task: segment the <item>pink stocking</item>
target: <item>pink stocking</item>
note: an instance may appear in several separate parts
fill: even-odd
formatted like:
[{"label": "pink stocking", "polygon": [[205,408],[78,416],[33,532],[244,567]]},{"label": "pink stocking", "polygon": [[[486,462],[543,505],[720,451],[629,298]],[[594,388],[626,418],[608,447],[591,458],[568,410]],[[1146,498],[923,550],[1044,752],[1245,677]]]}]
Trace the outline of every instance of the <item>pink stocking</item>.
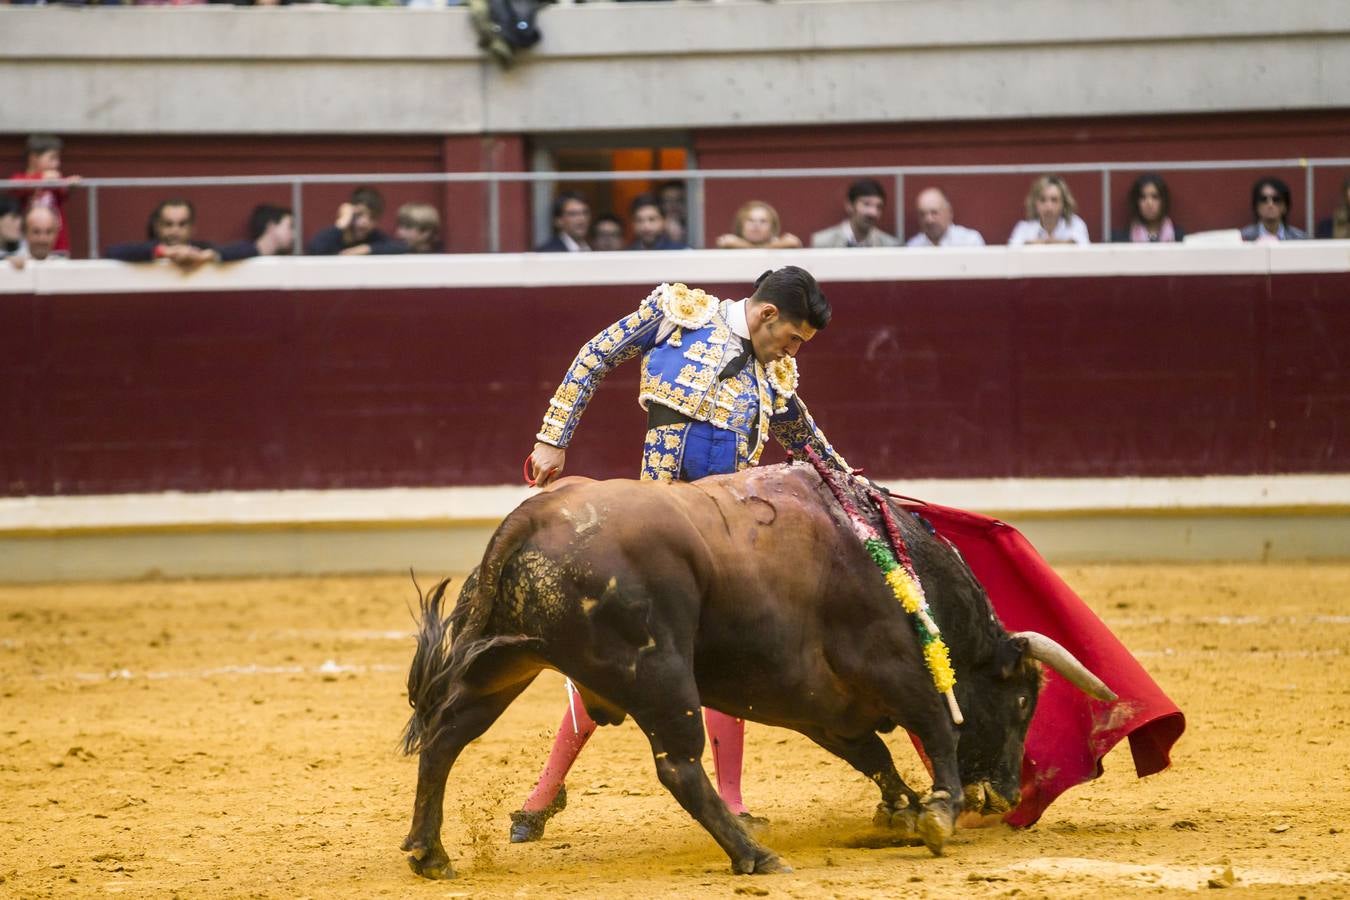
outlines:
[{"label": "pink stocking", "polygon": [[704,712],[706,728],[710,740],[719,794],[734,816],[748,812],[742,798],[740,785],[742,768],[744,736],[744,721],[705,707]]},{"label": "pink stocking", "polygon": [[[596,727],[579,697],[572,697],[572,707],[565,711],[550,754],[536,786],[523,805],[524,812],[536,812],[544,809],[552,803],[563,783],[567,774]],[[573,709],[575,713],[575,729],[573,725]]]}]

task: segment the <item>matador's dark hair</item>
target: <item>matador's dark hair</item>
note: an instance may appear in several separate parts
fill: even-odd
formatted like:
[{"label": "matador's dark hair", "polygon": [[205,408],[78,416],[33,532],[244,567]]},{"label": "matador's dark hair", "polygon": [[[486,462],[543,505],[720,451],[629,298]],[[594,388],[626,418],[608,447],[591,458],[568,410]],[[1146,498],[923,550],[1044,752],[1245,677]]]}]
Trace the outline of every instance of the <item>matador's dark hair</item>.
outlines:
[{"label": "matador's dark hair", "polygon": [[805,323],[818,330],[824,329],[831,319],[831,307],[818,283],[810,273],[798,266],[786,266],[780,269],[765,271],[756,281],[752,300],[772,302],[783,317],[795,323]]}]

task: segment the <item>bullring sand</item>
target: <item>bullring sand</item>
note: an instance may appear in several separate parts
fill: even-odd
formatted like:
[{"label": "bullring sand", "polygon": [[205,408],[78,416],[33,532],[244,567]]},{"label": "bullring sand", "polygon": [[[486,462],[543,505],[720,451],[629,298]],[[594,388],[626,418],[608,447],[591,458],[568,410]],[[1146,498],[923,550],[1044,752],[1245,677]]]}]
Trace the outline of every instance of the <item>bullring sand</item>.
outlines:
[{"label": "bullring sand", "polygon": [[[723,854],[657,783],[643,738],[632,724],[600,731],[568,780],[572,803],[535,845],[508,845],[507,816],[532,785],[564,706],[560,677],[548,672],[459,760],[448,788],[444,840],[459,873],[454,881],[426,883],[411,875],[398,848],[409,823],[417,767],[395,745],[408,711],[403,686],[412,646],[407,578],[328,578],[0,587],[0,892],[17,896],[496,897],[863,897],[1187,895],[1225,886],[1258,897],[1350,897],[1350,737],[1350,614],[1350,565],[1109,566],[1066,567],[1061,572],[1124,641],[1189,716],[1170,771],[1137,781],[1124,745],[1107,757],[1105,777],[1067,793],[1034,828],[959,830],[944,858],[896,845],[867,825],[877,796],[872,785],[799,735],[751,724],[747,730],[746,801],[774,823],[763,839],[797,869],[791,876],[733,877]],[[907,779],[923,784],[922,769],[902,734],[887,738]]]}]

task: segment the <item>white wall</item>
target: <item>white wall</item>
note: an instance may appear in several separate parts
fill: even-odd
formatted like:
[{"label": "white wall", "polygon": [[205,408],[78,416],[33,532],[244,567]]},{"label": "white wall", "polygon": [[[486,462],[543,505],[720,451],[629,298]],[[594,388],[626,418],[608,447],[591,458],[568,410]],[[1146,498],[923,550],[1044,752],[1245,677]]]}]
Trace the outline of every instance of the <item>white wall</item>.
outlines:
[{"label": "white wall", "polygon": [[1275,243],[1189,244],[1095,244],[1088,246],[991,246],[975,248],[834,249],[591,253],[579,254],[468,254],[349,257],[265,257],[183,271],[166,261],[135,265],[106,260],[53,260],[19,269],[0,264],[0,294],[185,293],[229,290],[385,290],[410,288],[623,285],[651,286],[663,281],[697,284],[741,282],[748,287],[763,270],[793,263],[808,268],[821,282],[963,280],[1075,277],[1227,275],[1282,275],[1304,272],[1344,272],[1350,269],[1350,241],[1325,240]]},{"label": "white wall", "polygon": [[723,3],[691,2],[549,6],[538,17],[545,39],[511,71],[502,71],[479,54],[465,8],[433,9],[307,7],[76,8],[0,6],[0,84],[7,85],[0,109],[0,132],[123,133],[507,133],[799,123],[872,122],[1350,107],[1350,3],[1315,0],[1276,4],[1263,0],[1017,0],[734,0]]}]

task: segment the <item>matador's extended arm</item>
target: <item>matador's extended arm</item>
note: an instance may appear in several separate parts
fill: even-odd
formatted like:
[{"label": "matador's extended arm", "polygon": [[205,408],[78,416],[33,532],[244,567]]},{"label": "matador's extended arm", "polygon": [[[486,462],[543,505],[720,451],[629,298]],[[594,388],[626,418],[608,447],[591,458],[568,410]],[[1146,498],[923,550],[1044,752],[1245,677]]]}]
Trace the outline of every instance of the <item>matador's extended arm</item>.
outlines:
[{"label": "matador's extended arm", "polygon": [[537,440],[559,448],[567,447],[586,407],[599,384],[608,373],[622,363],[653,347],[663,315],[658,303],[661,294],[659,289],[646,298],[635,312],[621,319],[599,333],[581,348],[549,403]]}]

